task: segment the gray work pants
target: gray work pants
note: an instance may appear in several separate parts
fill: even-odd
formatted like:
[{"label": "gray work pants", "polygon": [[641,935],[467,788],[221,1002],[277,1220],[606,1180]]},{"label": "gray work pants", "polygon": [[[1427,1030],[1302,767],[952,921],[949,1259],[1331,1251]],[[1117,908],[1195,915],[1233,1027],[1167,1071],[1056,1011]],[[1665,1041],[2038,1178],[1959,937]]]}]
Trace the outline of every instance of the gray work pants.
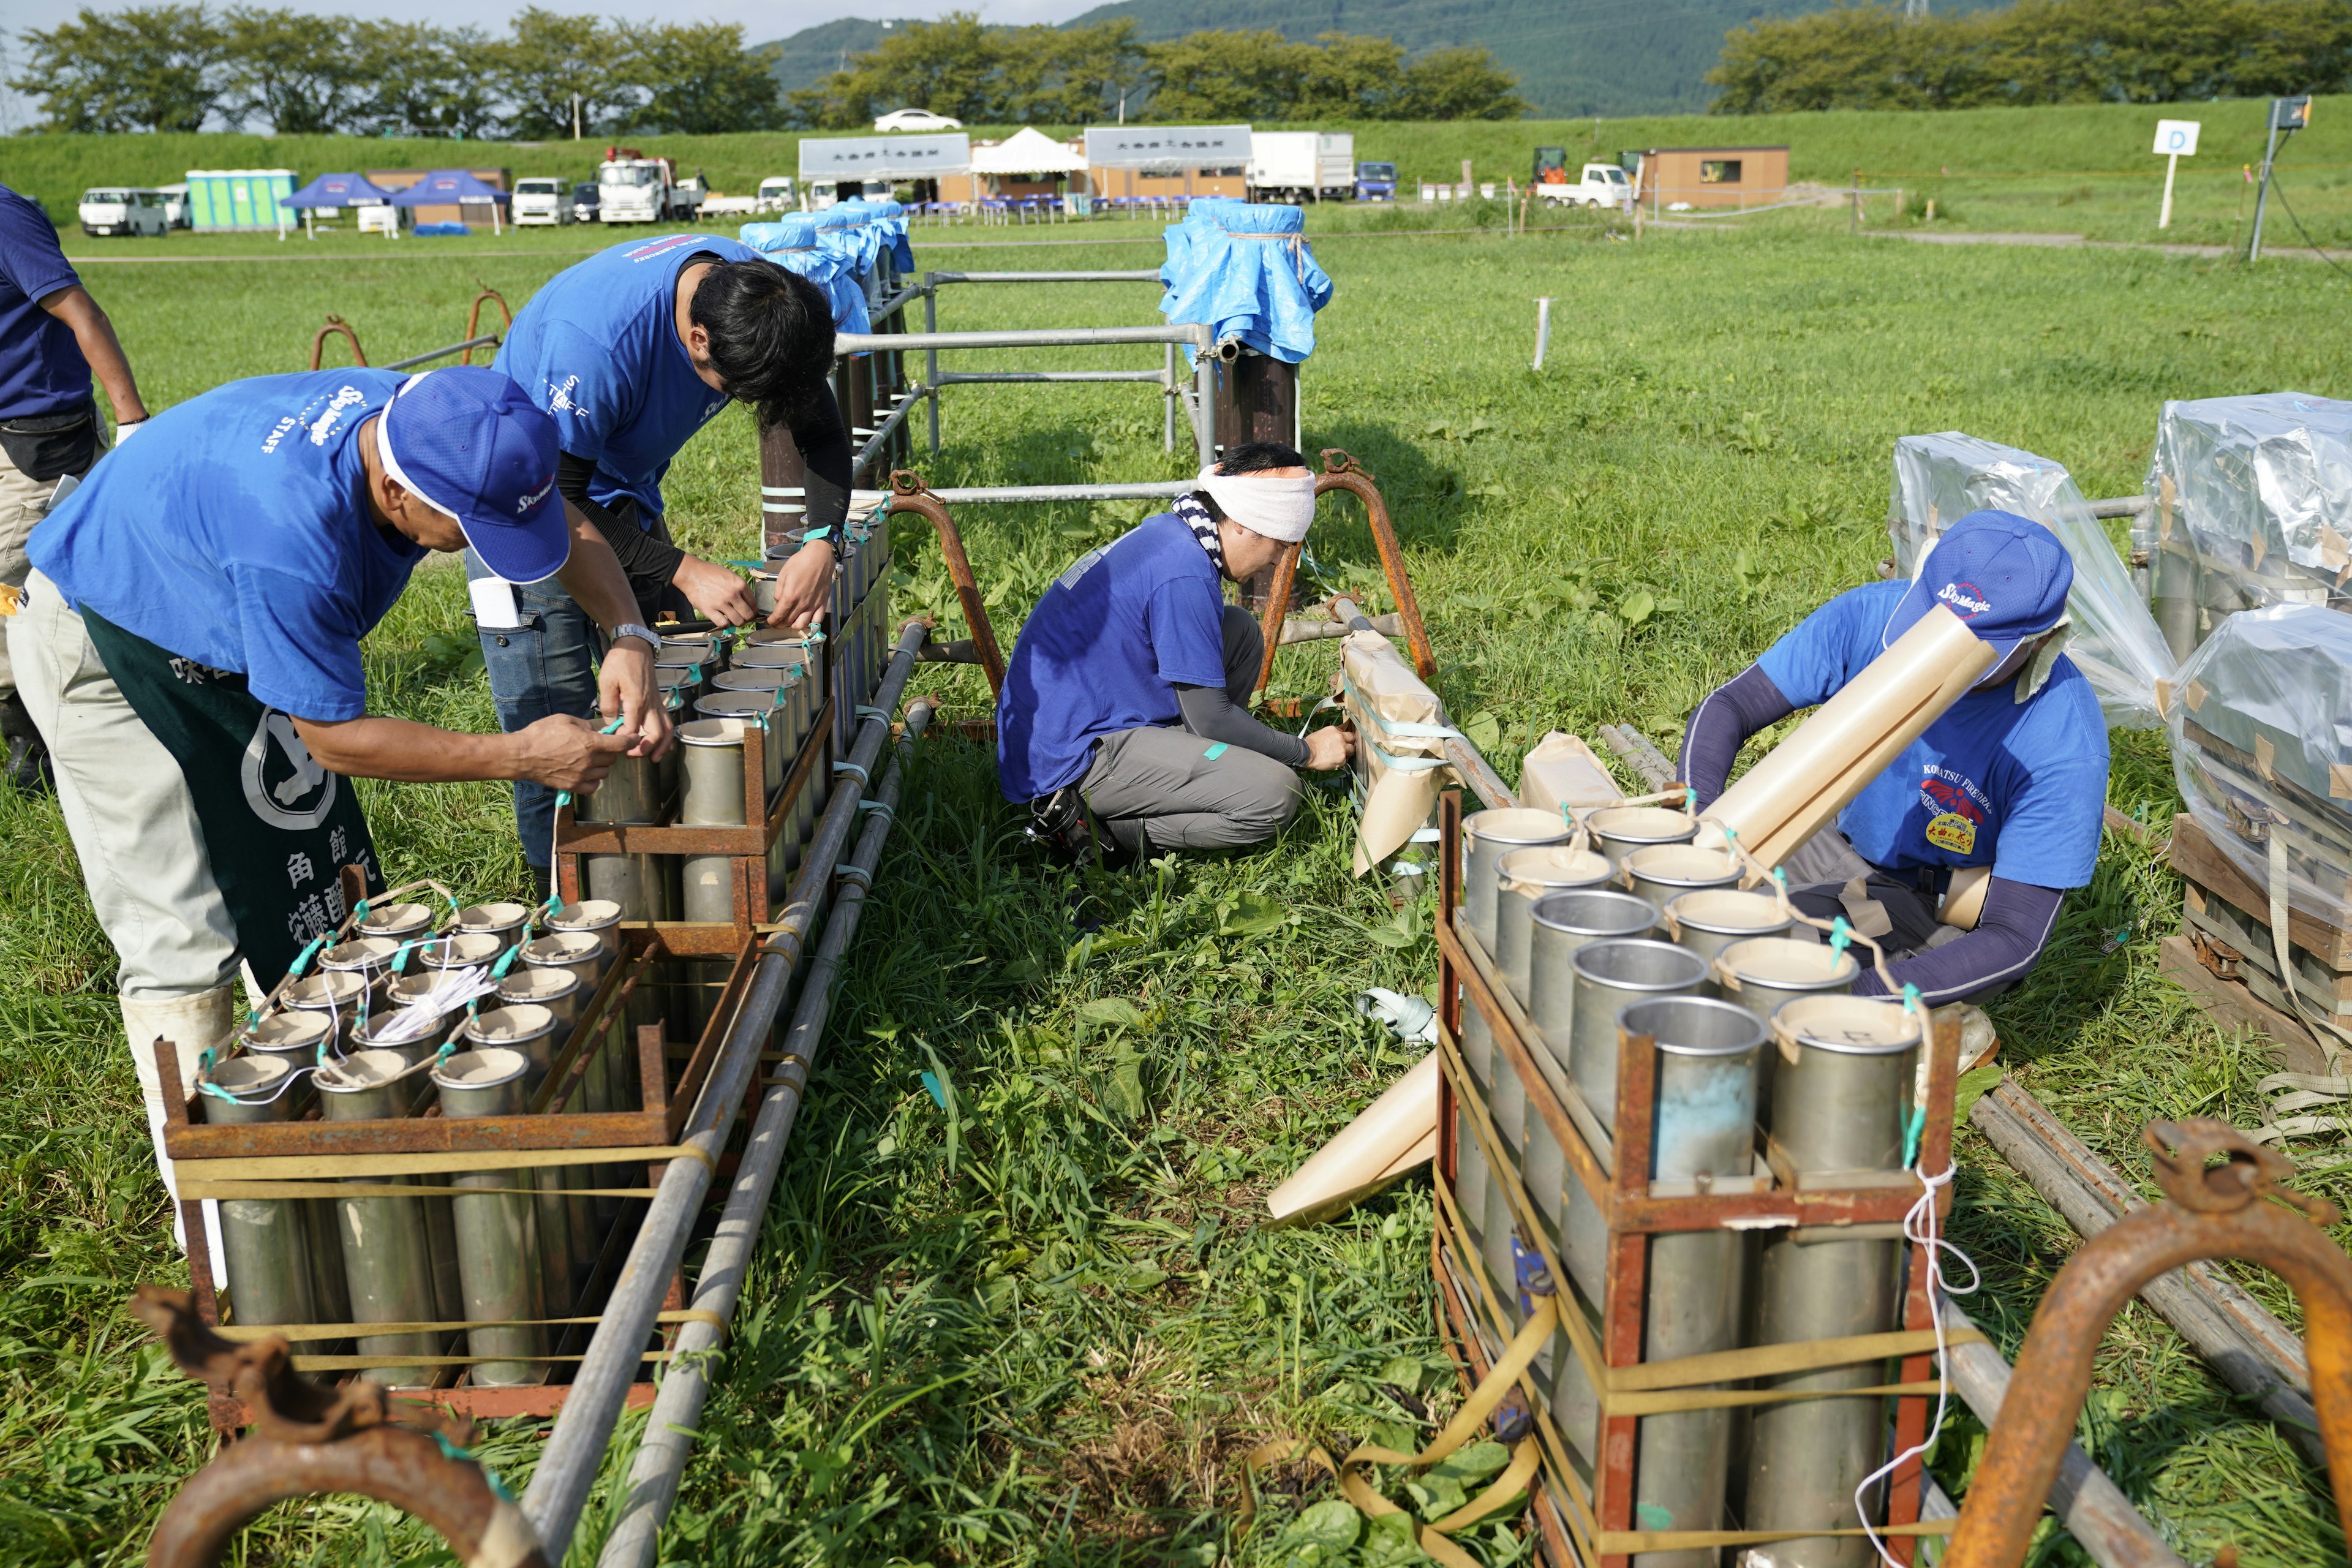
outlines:
[{"label": "gray work pants", "polygon": [[[1275,835],[1297,816],[1302,798],[1302,785],[1292,768],[1242,747],[1212,743],[1176,726],[1147,726],[1115,732],[1102,738],[1080,788],[1089,808],[1108,832],[1127,849],[1231,848],[1258,843]],[[1263,632],[1246,611],[1228,605],[1223,617],[1223,651],[1228,697],[1246,708],[1264,653]]]}]

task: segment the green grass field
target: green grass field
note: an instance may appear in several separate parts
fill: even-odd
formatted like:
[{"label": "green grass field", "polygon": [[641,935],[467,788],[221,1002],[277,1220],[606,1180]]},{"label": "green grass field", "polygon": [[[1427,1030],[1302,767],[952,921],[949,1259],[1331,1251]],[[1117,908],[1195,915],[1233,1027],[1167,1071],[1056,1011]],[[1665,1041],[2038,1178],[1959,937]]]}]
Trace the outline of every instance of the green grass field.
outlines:
[{"label": "green grass field", "polygon": [[[1318,792],[1298,825],[1258,854],[1171,859],[1135,875],[1074,885],[1025,851],[985,753],[945,738],[922,750],[663,1557],[691,1563],[1395,1562],[1383,1542],[1314,1558],[1278,1505],[1247,1541],[1232,1535],[1239,1454],[1273,1433],[1408,1440],[1456,1397],[1431,1319],[1429,1187],[1416,1180],[1323,1228],[1262,1232],[1262,1196],[1411,1059],[1349,1006],[1366,984],[1421,990],[1436,973],[1426,913],[1349,878],[1345,796]],[[1441,656],[1440,690],[1506,772],[1543,731],[1630,720],[1672,752],[1689,707],[1824,596],[1873,575],[1895,436],[1956,427],[2062,458],[2094,496],[2139,488],[2161,399],[2289,388],[2352,396],[2350,287],[2320,267],[2241,268],[2128,253],[1883,246],[1786,226],[1736,235],[1401,237],[1323,248],[1339,287],[1304,378],[1307,445],[1347,447],[1376,473],[1398,519]],[[52,805],[0,797],[0,1556],[37,1565],[134,1562],[173,1483],[206,1457],[201,1405],[119,1310],[133,1283],[181,1279],[111,1005],[111,972]],[[2134,1135],[2153,1116],[2254,1117],[2258,1054],[2207,1027],[2155,973],[2155,940],[2178,922],[2179,883],[2114,838],[2031,984],[1994,1006],[2011,1069],[2122,1169],[2144,1173]],[[91,269],[153,403],[168,405],[226,377],[299,368],[325,310],[359,321],[379,359],[453,340],[478,285],[520,300],[564,261],[559,247],[368,255],[272,243],[250,260]],[[2083,1440],[2195,1562],[2231,1544],[2247,1565],[2345,1562],[2327,1485],[2137,1307],[2105,1348]],[[1139,388],[994,387],[951,392],[932,481],[1135,479],[1188,471],[1159,448],[1159,410]],[[1964,1136],[1956,1235],[1987,1271],[1971,1311],[2012,1352],[2071,1236],[1983,1144]],[[498,788],[367,788],[386,871],[511,894],[522,870]],[[488,726],[454,571],[425,572],[369,645],[379,706],[456,726]],[[1045,580],[1139,509],[976,510],[962,521],[1006,637]],[[669,493],[688,542],[740,555],[756,536],[755,461],[748,420],[729,413],[682,455]],[[274,1513],[248,1538],[247,1562],[346,1564],[435,1561],[418,1527],[346,1499]],[[951,292],[943,326],[1153,321],[1149,286],[1090,285]],[[2153,822],[2173,808],[2161,740],[2118,734],[2111,801]],[[1370,590],[1378,573],[1360,521],[1330,513],[1312,542],[1328,581]],[[898,597],[960,634],[936,549],[903,531]],[[1148,266],[1148,249],[1084,244],[1004,253],[1018,267]],[[486,1445],[509,1482],[528,1482],[535,1427],[513,1423]],[[1329,647],[1284,654],[1276,690],[1316,692],[1333,664]],[[1528,372],[1536,295],[1562,300],[1547,370]],[[2352,1201],[2352,1168],[2313,1148],[2311,1188]],[[1964,1422],[1937,1458],[1957,1490],[1975,1448]],[[978,711],[974,676],[925,673],[963,712]],[[1472,1542],[1489,1565],[1521,1560],[1500,1530]],[[2045,1535],[2037,1562],[2081,1562],[2071,1542]],[[918,256],[926,265],[987,266],[967,251]],[[593,1561],[593,1519],[571,1560]]]},{"label": "green grass field", "polygon": [[[1693,115],[1627,119],[1296,126],[1354,132],[1359,159],[1395,161],[1406,184],[1456,181],[1466,158],[1480,180],[1528,179],[1536,145],[1561,145],[1572,162],[1655,146],[1788,145],[1792,180],[1846,188],[1859,170],[1867,187],[1938,200],[1938,224],[1969,229],[2084,232],[2102,238],[2242,243],[2239,224],[2252,213],[2241,168],[2261,163],[2266,100],[2183,105],[2080,105],[1938,112],[1829,112],[1738,117]],[[173,184],[191,168],[292,167],[306,180],[324,172],[397,167],[506,166],[517,174],[592,178],[604,142],[521,143],[207,134],[204,135],[19,136],[0,141],[0,183],[36,196],[59,224],[70,226],[79,192],[94,184]],[[2281,156],[2282,188],[2322,246],[2352,244],[2352,97],[2316,100],[2312,128],[2289,140]],[[638,139],[645,151],[671,153],[684,169],[704,169],[716,190],[747,194],[766,175],[797,173],[798,132]],[[2202,121],[2201,153],[2181,163],[2172,229],[2155,229],[2164,165],[2148,153],[2158,119]],[[2273,212],[2270,244],[2299,244],[2286,216]],[[155,248],[156,241],[86,241],[79,249]],[[1318,211],[1315,222],[1347,225],[1361,217]],[[194,249],[219,254],[220,237],[198,237]],[[1017,128],[972,128],[976,141]],[[1892,197],[1881,197],[1876,216],[1891,215]],[[1076,127],[1044,127],[1057,135],[1076,135]]]}]

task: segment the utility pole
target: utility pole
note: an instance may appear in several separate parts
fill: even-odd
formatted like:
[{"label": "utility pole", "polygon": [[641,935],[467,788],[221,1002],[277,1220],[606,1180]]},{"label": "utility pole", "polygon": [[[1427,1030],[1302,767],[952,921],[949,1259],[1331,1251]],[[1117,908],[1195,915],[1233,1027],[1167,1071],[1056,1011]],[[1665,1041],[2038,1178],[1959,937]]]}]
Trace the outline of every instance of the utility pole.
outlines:
[{"label": "utility pole", "polygon": [[572,95],[572,123],[573,138],[575,142],[581,140],[583,135],[581,96],[576,92]]},{"label": "utility pole", "polygon": [[2273,161],[2281,137],[2308,126],[2312,103],[2308,95],[2272,100],[2265,153],[2261,172],[2257,203],[2247,258],[2249,265],[2259,259],[2268,190],[2272,180]]},{"label": "utility pole", "polygon": [[1928,0],[1905,0],[1905,15],[1907,19],[1925,19],[1929,14]]}]

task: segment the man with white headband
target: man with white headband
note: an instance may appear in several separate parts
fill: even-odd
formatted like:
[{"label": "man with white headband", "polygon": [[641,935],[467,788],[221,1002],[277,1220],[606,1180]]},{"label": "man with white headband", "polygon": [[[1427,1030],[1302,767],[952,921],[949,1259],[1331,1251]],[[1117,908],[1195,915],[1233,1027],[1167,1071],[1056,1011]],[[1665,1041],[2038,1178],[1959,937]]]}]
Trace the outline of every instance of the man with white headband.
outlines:
[{"label": "man with white headband", "polygon": [[1271,837],[1297,815],[1302,794],[1294,770],[1344,766],[1353,751],[1353,733],[1335,726],[1301,738],[1265,726],[1247,711],[1265,647],[1256,620],[1223,599],[1222,581],[1246,582],[1305,536],[1314,510],[1314,479],[1299,452],[1276,442],[1234,447],[1171,511],[1150,517],[1119,539],[1080,558],[1046,591],[1026,621],[1009,664],[998,710],[1000,783],[1007,800],[1031,806],[1031,836],[1068,858],[1123,861],[1155,851],[1244,847]]},{"label": "man with white headband", "polygon": [[[5,634],[24,700],[51,747],[58,795],[98,918],[118,952],[121,1005],[168,1188],[156,1038],[173,1041],[185,1089],[200,1051],[232,1033],[240,962],[266,986],[345,914],[338,871],[357,863],[375,893],[384,887],[352,776],[424,782],[532,779],[572,791],[593,787],[620,754],[666,752],[671,732],[653,684],[654,636],[636,625],[625,574],[594,526],[566,508],[556,489],[556,426],[503,374],[462,366],[413,376],[358,368],[234,381],[154,416],[139,441],[114,449],[31,535],[26,596]],[[567,714],[511,734],[466,734],[367,712],[361,641],[397,601],[419,561],[470,545],[509,579],[558,578],[616,637],[601,670],[600,700],[617,733]]]}]

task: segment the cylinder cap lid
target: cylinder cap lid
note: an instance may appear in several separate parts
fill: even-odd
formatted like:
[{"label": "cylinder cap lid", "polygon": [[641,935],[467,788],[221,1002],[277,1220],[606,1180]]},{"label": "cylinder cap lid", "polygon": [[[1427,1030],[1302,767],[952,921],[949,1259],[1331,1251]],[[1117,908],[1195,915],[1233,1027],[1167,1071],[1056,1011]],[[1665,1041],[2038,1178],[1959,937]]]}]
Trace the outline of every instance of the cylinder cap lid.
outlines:
[{"label": "cylinder cap lid", "polygon": [[530,1070],[530,1061],[522,1052],[495,1047],[488,1047],[454,1054],[438,1064],[430,1074],[436,1085],[447,1089],[482,1089],[496,1087],[525,1075]]},{"label": "cylinder cap lid", "polygon": [[236,1097],[265,1097],[275,1090],[295,1069],[291,1063],[277,1056],[239,1055],[216,1065],[211,1071],[211,1080],[217,1088]]},{"label": "cylinder cap lid", "polygon": [[339,1062],[321,1066],[314,1075],[314,1081],[323,1092],[352,1092],[379,1087],[404,1072],[411,1064],[399,1051],[389,1049],[367,1049],[350,1053]]},{"label": "cylinder cap lid", "polygon": [[487,1043],[526,1040],[536,1037],[553,1028],[557,1021],[551,1010],[533,1004],[519,1003],[481,1013],[468,1025],[465,1032],[467,1037]]}]

